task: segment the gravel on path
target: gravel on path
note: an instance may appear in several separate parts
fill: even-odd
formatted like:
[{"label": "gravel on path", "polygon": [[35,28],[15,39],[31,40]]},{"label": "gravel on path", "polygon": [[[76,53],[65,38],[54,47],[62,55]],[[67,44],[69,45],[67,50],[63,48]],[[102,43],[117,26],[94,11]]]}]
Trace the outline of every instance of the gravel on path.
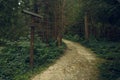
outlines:
[{"label": "gravel on path", "polygon": [[31,80],[99,80],[98,78],[99,74],[99,70],[97,68],[97,62],[98,60],[96,56],[90,50],[75,42],[70,41],[66,40],[62,40],[66,43],[67,47],[67,48],[64,54],[61,58],[57,60],[55,64],[51,66],[46,70],[32,78]]}]

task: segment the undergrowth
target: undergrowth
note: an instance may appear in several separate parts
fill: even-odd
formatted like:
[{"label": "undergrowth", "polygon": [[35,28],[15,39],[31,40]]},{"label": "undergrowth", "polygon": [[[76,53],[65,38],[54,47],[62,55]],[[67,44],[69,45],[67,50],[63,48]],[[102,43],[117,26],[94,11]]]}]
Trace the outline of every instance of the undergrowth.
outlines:
[{"label": "undergrowth", "polygon": [[65,44],[64,44],[61,46],[57,47],[55,42],[51,42],[49,45],[49,47],[47,44],[43,43],[39,40],[37,40],[35,41],[34,56],[34,68],[32,69],[30,68],[29,63],[29,53],[30,49],[29,44],[29,40],[25,39],[20,39],[22,40],[11,42],[12,41],[7,41],[5,47],[1,50],[0,55],[1,59],[0,57],[0,80],[29,80],[33,74],[36,74],[34,73],[39,72],[43,70],[47,67],[52,63],[56,60],[55,59],[59,58],[60,56],[63,52],[65,48]]},{"label": "undergrowth", "polygon": [[105,60],[105,62],[103,62],[103,63],[99,65],[100,73],[100,80],[116,80],[120,78],[120,42],[104,41],[99,41],[95,39],[91,39],[88,41],[87,41],[82,38],[77,38],[76,40],[75,36],[67,36],[67,39],[74,41],[80,42],[81,44],[89,48],[96,54],[97,54],[97,56]]}]

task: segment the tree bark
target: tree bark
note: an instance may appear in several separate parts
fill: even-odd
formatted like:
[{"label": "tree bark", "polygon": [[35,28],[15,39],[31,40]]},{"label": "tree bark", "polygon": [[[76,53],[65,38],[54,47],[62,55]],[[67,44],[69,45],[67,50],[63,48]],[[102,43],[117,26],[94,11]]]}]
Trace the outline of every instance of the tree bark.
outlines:
[{"label": "tree bark", "polygon": [[86,11],[85,16],[85,39],[88,40],[89,40],[89,28],[88,30],[89,26],[88,17],[88,13]]}]

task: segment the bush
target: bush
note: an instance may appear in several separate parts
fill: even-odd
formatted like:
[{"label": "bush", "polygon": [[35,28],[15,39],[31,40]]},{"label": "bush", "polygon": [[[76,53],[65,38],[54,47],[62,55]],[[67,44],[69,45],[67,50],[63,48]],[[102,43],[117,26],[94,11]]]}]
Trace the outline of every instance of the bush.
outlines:
[{"label": "bush", "polygon": [[65,38],[70,40],[79,42],[83,45],[89,48],[95,53],[96,53],[98,57],[102,58],[106,61],[104,62],[103,63],[99,65],[100,73],[100,79],[103,80],[117,80],[120,76],[120,60],[119,62],[120,56],[120,42],[114,42],[110,41],[112,42],[103,41],[99,41],[95,39],[93,39],[93,38],[88,41],[84,40],[84,38],[79,38],[79,40],[74,38],[73,36],[68,36],[67,34]]},{"label": "bush", "polygon": [[[24,43],[23,41],[15,42],[10,42],[10,41],[6,43],[7,48],[6,46],[0,53],[0,80],[29,80],[29,77],[28,77],[24,75],[28,72],[31,72],[31,70],[29,66],[29,51],[30,47],[29,46],[29,42],[24,40]],[[46,64],[52,63],[55,59],[59,57],[64,50],[65,46],[66,45],[63,45],[59,47],[57,47],[53,42],[49,43],[51,44],[48,48],[46,44],[41,42],[42,41],[35,41],[34,56],[34,67],[33,71],[34,70],[43,65]]]},{"label": "bush", "polygon": [[99,65],[100,72],[100,76],[101,80],[115,80],[119,78],[120,76],[120,60],[119,62],[120,56],[120,43],[118,42],[112,42],[98,41],[94,40],[86,41],[82,40],[84,41],[81,41],[82,44],[87,47],[92,49],[93,52],[97,54],[97,56],[104,59],[106,61],[104,62],[103,63]]}]

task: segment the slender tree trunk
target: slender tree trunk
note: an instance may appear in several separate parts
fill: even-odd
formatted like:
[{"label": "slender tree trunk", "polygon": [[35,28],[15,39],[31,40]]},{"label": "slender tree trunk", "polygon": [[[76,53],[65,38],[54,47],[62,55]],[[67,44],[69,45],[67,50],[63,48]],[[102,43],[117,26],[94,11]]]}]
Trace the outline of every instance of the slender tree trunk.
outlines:
[{"label": "slender tree trunk", "polygon": [[89,40],[89,28],[88,30],[89,26],[88,17],[88,13],[86,11],[85,16],[85,39],[88,40]]},{"label": "slender tree trunk", "polygon": [[59,45],[63,44],[62,43],[62,40],[64,28],[64,12],[65,0],[61,0],[60,11],[60,17],[61,15],[60,20],[60,30],[61,28],[60,33],[60,37],[59,35],[60,39]]},{"label": "slender tree trunk", "polygon": [[30,67],[33,68],[34,62],[34,34],[35,26],[31,26],[31,35],[30,48]]},{"label": "slender tree trunk", "polygon": [[[30,48],[30,64],[31,68],[33,68],[34,62],[34,39],[35,29],[36,25],[35,24],[37,23],[38,19],[32,16],[32,23],[30,27],[31,29],[31,34],[29,35],[31,35]],[[36,13],[38,13],[38,8],[37,1],[36,0],[34,1],[34,5],[33,8],[34,6],[33,11]]]},{"label": "slender tree trunk", "polygon": [[44,12],[45,16],[44,14],[44,23],[45,27],[44,25],[45,29],[45,42],[48,43],[49,39],[49,32],[48,28],[49,24],[49,6],[50,8],[48,0],[44,0],[45,9]]},{"label": "slender tree trunk", "polygon": [[58,27],[57,23],[58,25],[58,20],[57,22],[58,18],[57,13],[58,9],[58,6],[56,2],[55,1],[54,8],[54,39],[57,40],[57,37]]},{"label": "slender tree trunk", "polygon": [[62,35],[64,27],[63,28],[64,24],[63,21],[64,23],[63,19],[64,13],[64,3],[63,5],[64,1],[65,0],[56,0],[55,11],[55,33],[57,41],[57,45],[60,46],[62,43]]}]

